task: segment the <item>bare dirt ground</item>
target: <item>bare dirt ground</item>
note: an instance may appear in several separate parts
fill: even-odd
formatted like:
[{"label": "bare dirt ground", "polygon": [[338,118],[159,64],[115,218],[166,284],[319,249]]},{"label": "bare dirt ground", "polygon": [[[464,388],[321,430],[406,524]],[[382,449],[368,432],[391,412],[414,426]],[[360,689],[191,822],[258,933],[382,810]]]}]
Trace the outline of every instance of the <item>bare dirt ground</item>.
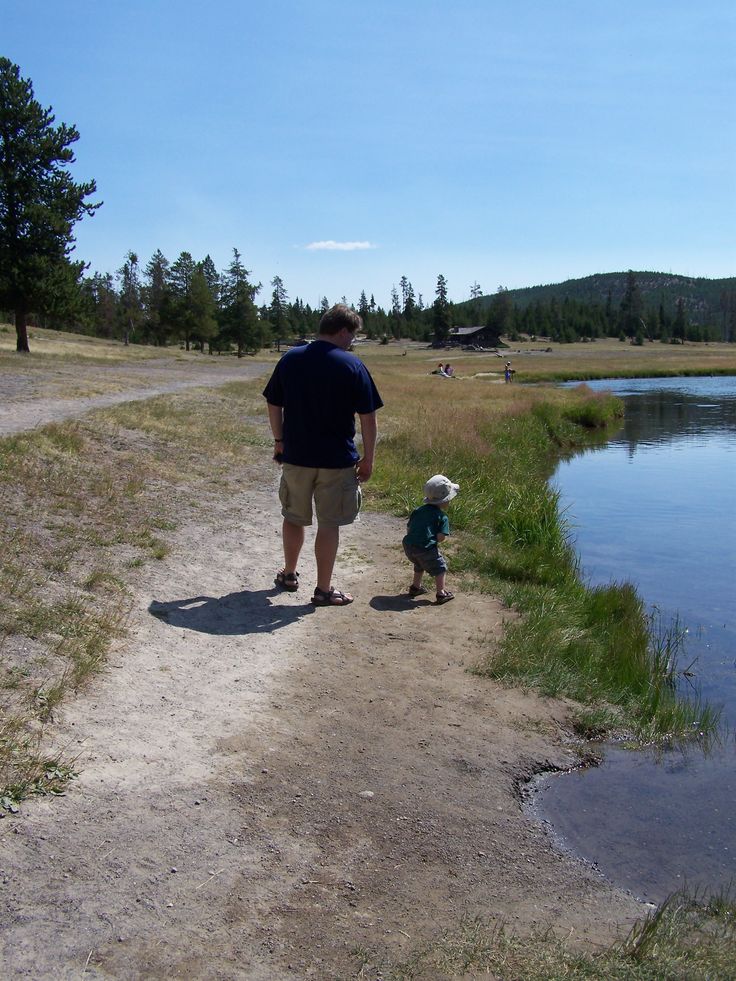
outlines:
[{"label": "bare dirt ground", "polygon": [[[524,933],[547,926],[587,947],[607,942],[644,912],[642,906],[563,851],[523,812],[518,788],[539,769],[572,766],[578,758],[565,737],[565,705],[504,688],[468,672],[511,614],[492,598],[458,590],[457,600],[444,606],[407,598],[408,570],[399,546],[404,522],[370,512],[344,533],[335,582],[357,595],[353,606],[315,610],[309,603],[315,565],[307,540],[298,593],[280,593],[272,584],[280,553],[277,473],[265,457],[252,475],[258,488],[211,501],[172,534],[170,555],[139,572],[128,637],[116,646],[105,673],[57,715],[54,739],[77,754],[79,775],[63,797],[34,800],[0,822],[1,972],[7,978],[381,978],[380,962],[400,960],[464,916],[488,918]],[[5,399],[1,417],[23,419],[23,403]],[[360,969],[367,950],[374,966]],[[34,398],[40,419],[47,410]]]}]

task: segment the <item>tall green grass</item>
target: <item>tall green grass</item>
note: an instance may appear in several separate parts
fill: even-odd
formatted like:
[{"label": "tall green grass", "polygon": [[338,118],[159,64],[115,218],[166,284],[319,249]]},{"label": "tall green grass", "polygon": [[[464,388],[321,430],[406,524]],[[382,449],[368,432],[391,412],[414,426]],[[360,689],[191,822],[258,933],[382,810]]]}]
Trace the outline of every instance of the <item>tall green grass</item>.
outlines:
[{"label": "tall green grass", "polygon": [[451,570],[473,577],[481,588],[496,594],[523,614],[510,626],[498,648],[485,653],[477,671],[503,681],[527,683],[546,695],[568,697],[597,710],[598,719],[607,719],[607,729],[625,729],[641,742],[662,742],[712,732],[717,716],[696,699],[679,698],[673,680],[677,671],[674,645],[664,660],[659,638],[635,589],[625,582],[590,589],[582,580],[577,556],[571,545],[569,524],[548,478],[560,455],[588,443],[621,416],[620,400],[581,388],[547,400],[542,393],[525,412],[495,414],[468,413],[445,442],[423,439],[416,429],[395,431],[381,443],[375,487],[384,504],[405,515],[418,501],[422,483],[432,473],[443,472],[462,486],[450,509],[452,528],[463,533],[462,546],[452,550]]}]

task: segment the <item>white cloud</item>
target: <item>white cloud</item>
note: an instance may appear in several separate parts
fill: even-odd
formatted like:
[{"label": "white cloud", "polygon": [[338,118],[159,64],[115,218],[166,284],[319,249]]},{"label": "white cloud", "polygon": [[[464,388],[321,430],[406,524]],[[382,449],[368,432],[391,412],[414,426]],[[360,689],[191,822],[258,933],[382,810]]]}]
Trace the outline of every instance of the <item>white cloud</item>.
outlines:
[{"label": "white cloud", "polygon": [[305,249],[311,251],[350,251],[369,250],[377,247],[369,241],[361,241],[339,242],[332,240],[321,241],[313,242],[305,246]]}]

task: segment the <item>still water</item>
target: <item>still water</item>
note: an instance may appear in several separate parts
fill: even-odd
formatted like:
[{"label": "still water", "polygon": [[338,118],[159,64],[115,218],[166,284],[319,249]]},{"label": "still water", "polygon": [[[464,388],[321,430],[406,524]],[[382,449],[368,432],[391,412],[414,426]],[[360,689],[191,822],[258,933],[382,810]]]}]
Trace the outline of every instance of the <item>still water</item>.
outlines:
[{"label": "still water", "polygon": [[736,603],[736,377],[715,378],[622,380],[590,383],[591,388],[611,390],[626,401],[625,425],[609,442],[561,464],[554,477],[587,580],[594,584],[626,580],[634,583],[648,607],[657,607],[666,623],[677,615],[688,631],[679,666],[688,667],[695,677],[681,680],[683,698],[696,687],[703,698],[723,708],[723,729],[719,744],[707,755],[696,747],[663,754],[633,753],[607,745],[602,766],[546,780],[536,797],[534,810],[570,849],[596,864],[605,876],[644,899],[657,902],[684,885],[710,890],[736,883]]}]

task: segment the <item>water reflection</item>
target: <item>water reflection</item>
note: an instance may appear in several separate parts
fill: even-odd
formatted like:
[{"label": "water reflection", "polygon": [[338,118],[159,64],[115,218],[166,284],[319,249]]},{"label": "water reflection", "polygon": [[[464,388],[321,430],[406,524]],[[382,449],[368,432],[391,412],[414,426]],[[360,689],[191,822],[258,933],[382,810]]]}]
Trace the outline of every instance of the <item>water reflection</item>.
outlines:
[{"label": "water reflection", "polygon": [[[679,615],[689,629],[686,654],[705,699],[724,705],[724,719],[736,725],[736,621],[732,588],[736,577],[736,381],[735,377],[596,382],[590,388],[609,389],[626,399],[625,424],[604,447],[592,449],[561,464],[554,479],[574,526],[574,535],[586,575],[593,584],[625,579],[634,582],[647,603],[657,605],[665,618]],[[573,849],[596,863],[608,877],[643,896],[657,901],[685,882],[716,887],[729,885],[735,873],[736,831],[733,802],[736,791],[736,755],[730,738],[707,759],[697,753],[652,756],[609,749],[601,768],[548,781],[535,806]]]},{"label": "water reflection", "polygon": [[[699,442],[707,442],[721,433],[736,433],[736,397],[733,378],[729,376],[716,378],[639,380],[591,382],[587,385],[594,390],[610,390],[626,400],[626,415],[624,425],[609,443],[624,443],[633,455],[639,444],[651,445],[695,439]],[[733,440],[727,439],[722,444],[733,447]]]}]

